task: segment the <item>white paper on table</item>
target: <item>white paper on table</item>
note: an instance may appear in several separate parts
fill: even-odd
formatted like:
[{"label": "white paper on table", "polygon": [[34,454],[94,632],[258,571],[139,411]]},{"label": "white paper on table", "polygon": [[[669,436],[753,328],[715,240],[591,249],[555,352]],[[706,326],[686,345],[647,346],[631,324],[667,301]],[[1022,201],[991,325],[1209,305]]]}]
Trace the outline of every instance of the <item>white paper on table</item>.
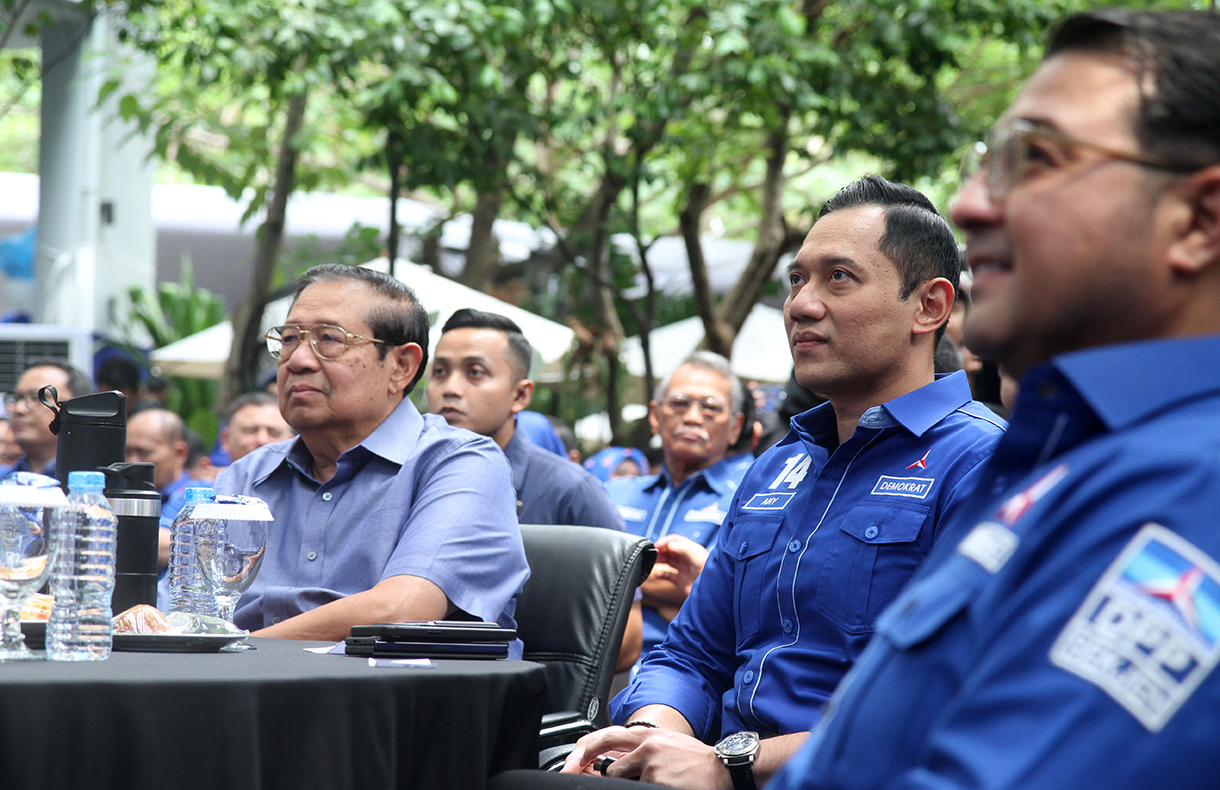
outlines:
[{"label": "white paper on table", "polygon": [[369,667],[404,667],[431,668],[435,666],[429,658],[418,658],[382,659],[371,657],[368,659]]}]

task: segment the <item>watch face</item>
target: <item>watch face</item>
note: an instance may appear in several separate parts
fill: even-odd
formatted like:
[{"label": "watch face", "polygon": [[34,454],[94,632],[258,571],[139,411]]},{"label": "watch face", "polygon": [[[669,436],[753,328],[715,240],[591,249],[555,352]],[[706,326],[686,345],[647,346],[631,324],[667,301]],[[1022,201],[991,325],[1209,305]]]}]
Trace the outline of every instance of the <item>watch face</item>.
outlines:
[{"label": "watch face", "polygon": [[756,748],[759,742],[758,734],[751,732],[738,732],[726,737],[717,745],[717,749],[722,755],[730,757],[748,754]]}]

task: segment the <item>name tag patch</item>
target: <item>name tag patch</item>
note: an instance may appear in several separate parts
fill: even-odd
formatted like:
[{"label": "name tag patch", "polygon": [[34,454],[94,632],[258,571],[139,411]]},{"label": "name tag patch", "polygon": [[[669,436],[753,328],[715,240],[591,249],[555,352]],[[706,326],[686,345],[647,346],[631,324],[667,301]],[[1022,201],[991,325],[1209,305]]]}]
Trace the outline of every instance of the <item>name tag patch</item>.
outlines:
[{"label": "name tag patch", "polygon": [[1008,560],[1019,544],[1019,539],[1012,531],[1001,525],[994,522],[983,522],[974,527],[956,548],[959,553],[973,560],[990,573],[997,573]]},{"label": "name tag patch", "polygon": [[898,496],[920,499],[926,498],[935,482],[935,478],[910,478],[887,476],[881,476],[871,493],[875,495]]},{"label": "name tag patch", "polygon": [[1049,654],[1052,663],[1100,687],[1151,732],[1158,733],[1220,660],[1220,565],[1188,541],[1159,525],[1147,524],[1104,573],[1058,637]]},{"label": "name tag patch", "polygon": [[642,509],[619,505],[617,509],[619,513],[625,521],[643,521],[647,516],[647,511]]},{"label": "name tag patch", "polygon": [[745,504],[740,507],[744,510],[781,510],[785,508],[794,496],[794,493],[755,493]]}]

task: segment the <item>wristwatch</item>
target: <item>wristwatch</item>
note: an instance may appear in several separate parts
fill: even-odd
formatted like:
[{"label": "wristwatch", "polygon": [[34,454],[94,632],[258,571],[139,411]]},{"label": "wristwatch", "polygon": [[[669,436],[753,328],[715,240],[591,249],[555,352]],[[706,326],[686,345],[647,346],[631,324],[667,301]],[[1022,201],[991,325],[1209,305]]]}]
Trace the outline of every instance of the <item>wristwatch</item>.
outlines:
[{"label": "wristwatch", "polygon": [[734,790],[757,790],[753,772],[753,765],[760,747],[760,736],[755,732],[738,732],[727,736],[714,746],[715,752],[729,771]]}]

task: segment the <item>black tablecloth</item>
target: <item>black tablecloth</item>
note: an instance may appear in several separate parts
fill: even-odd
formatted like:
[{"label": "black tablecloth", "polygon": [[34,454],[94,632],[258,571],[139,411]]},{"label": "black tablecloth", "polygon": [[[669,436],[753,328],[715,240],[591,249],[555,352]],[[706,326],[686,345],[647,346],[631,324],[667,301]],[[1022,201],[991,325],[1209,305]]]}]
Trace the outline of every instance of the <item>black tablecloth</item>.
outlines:
[{"label": "black tablecloth", "polygon": [[241,653],[181,654],[115,652],[107,662],[0,664],[0,787],[35,789],[70,787],[172,790],[243,790],[247,788],[407,789],[480,790],[488,776],[507,769],[537,765],[536,739],[545,698],[544,670],[540,665],[515,661],[435,661],[432,668],[369,667],[367,659],[305,653],[306,643],[252,638],[258,650]]}]

